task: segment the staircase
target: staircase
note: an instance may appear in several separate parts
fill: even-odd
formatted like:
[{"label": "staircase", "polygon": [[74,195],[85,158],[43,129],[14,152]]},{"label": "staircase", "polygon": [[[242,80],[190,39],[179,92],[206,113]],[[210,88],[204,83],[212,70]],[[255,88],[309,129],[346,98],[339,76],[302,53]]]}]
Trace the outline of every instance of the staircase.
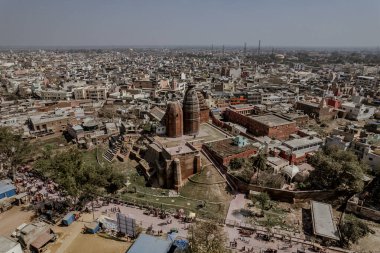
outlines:
[{"label": "staircase", "polygon": [[122,147],[123,143],[123,138],[119,136],[120,137],[111,137],[110,142],[109,148],[107,150],[103,155],[103,157],[106,161],[111,162],[112,162],[120,151]]}]

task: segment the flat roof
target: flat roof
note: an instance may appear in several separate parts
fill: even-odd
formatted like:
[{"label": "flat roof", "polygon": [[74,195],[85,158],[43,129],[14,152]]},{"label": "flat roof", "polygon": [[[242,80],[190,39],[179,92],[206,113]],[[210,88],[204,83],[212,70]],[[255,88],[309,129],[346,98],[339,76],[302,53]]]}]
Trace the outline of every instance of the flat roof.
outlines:
[{"label": "flat roof", "polygon": [[157,237],[145,234],[140,234],[138,238],[127,252],[128,253],[150,253],[154,252],[155,253],[168,253],[171,247],[172,243],[171,241],[167,240]]},{"label": "flat roof", "polygon": [[237,109],[250,108],[254,108],[254,105],[250,104],[237,104],[235,105],[231,105],[229,106],[233,109]]},{"label": "flat roof", "polygon": [[189,153],[194,152],[194,150],[192,150],[189,146],[185,145],[179,145],[181,146],[176,146],[168,148],[165,148],[166,151],[171,155],[177,155]]},{"label": "flat roof", "polygon": [[294,121],[272,114],[266,114],[268,115],[256,116],[251,116],[252,119],[264,125],[272,127],[273,126],[285,125],[287,124],[294,123]]},{"label": "flat roof", "polygon": [[331,205],[329,204],[324,203],[315,201],[311,201],[311,209],[313,225],[314,234],[319,236],[326,237],[331,239],[338,240],[340,239],[339,234],[339,233],[333,220],[333,214]]},{"label": "flat roof", "polygon": [[237,154],[245,152],[245,151],[253,149],[258,150],[258,147],[253,145],[256,143],[254,143],[248,139],[247,144],[248,145],[242,146],[240,147],[234,144],[234,139],[232,138],[226,138],[228,139],[224,139],[212,142],[209,142],[205,144],[208,148],[212,150],[219,156],[224,158],[227,157]]},{"label": "flat roof", "polygon": [[66,116],[31,116],[30,118],[33,124],[40,124],[55,121],[60,120],[64,120],[70,118]]},{"label": "flat roof", "polygon": [[0,252],[7,252],[11,249],[12,249],[18,245],[19,243],[12,240],[3,236],[0,236]]},{"label": "flat roof", "polygon": [[291,148],[295,148],[304,146],[309,145],[320,143],[322,143],[322,139],[321,139],[317,137],[311,137],[313,138],[308,137],[304,137],[304,138],[295,139],[287,141],[284,142],[284,145]]},{"label": "flat roof", "polygon": [[0,181],[0,194],[13,190],[17,189],[16,188],[13,184],[8,184],[4,182]]}]

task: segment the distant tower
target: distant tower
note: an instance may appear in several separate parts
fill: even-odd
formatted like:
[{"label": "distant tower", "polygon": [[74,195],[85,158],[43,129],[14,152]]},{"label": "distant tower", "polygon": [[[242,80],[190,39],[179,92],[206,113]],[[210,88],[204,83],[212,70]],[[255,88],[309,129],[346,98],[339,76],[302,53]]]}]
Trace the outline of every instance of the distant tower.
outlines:
[{"label": "distant tower", "polygon": [[183,135],[183,114],[181,106],[179,102],[170,102],[167,107],[166,112],[164,116],[164,119],[166,128],[167,136],[172,138],[179,137]]},{"label": "distant tower", "polygon": [[247,49],[246,45],[247,46],[245,41],[244,46],[244,58],[246,55]]},{"label": "distant tower", "polygon": [[195,89],[195,85],[191,84],[188,87],[187,91],[186,91],[183,103],[183,118],[184,134],[189,135],[194,135],[198,134],[199,130],[200,122],[200,109],[198,97],[197,93]]},{"label": "distant tower", "polygon": [[259,40],[258,51],[258,55],[260,55],[261,45],[261,40]]},{"label": "distant tower", "polygon": [[223,44],[222,49],[222,53],[224,57],[225,52],[225,48]]}]

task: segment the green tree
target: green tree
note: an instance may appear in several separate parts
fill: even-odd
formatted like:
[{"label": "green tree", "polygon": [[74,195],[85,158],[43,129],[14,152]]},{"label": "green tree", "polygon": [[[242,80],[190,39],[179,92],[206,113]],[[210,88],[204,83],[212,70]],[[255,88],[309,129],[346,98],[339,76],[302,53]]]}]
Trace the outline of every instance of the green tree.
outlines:
[{"label": "green tree", "polygon": [[244,160],[241,158],[235,158],[231,159],[231,160],[229,164],[230,169],[232,170],[236,170],[241,169],[244,163]]},{"label": "green tree", "polygon": [[265,171],[267,168],[267,164],[266,166],[267,160],[267,159],[264,153],[262,152],[260,152],[257,156],[252,158],[252,164],[255,169],[256,169],[257,173],[257,182],[259,182],[259,176],[261,171]]},{"label": "green tree", "polygon": [[363,179],[366,172],[367,168],[364,164],[359,162],[356,156],[350,151],[339,150],[335,148],[329,148],[319,151],[314,155],[309,158],[309,163],[316,168],[310,174],[308,181],[312,189],[325,189],[336,190],[346,197],[362,191],[364,187],[364,183]]},{"label": "green tree", "polygon": [[369,234],[370,230],[368,226],[365,223],[354,216],[350,215],[346,215],[345,220],[339,227],[340,231],[341,237],[342,246],[349,248],[351,244],[356,244],[360,238],[364,237]]},{"label": "green tree", "polygon": [[269,208],[270,204],[270,199],[269,195],[265,192],[261,192],[261,193],[255,196],[254,195],[254,200],[256,200],[259,204],[261,211],[267,210]]},{"label": "green tree", "polygon": [[83,157],[81,152],[75,148],[71,148],[71,149],[61,152],[56,153],[49,158],[42,158],[36,161],[34,165],[34,169],[46,177],[50,178],[60,185],[68,194],[74,198],[75,202],[79,199],[93,199],[94,196],[105,192],[110,193],[114,193],[123,186],[125,179],[125,175],[119,171],[109,166],[104,167],[83,162]]},{"label": "green tree", "polygon": [[267,169],[267,159],[264,153],[260,152],[257,156],[252,158],[253,161],[252,162],[253,166],[259,171],[263,171]]},{"label": "green tree", "polygon": [[27,161],[31,150],[31,148],[28,141],[23,140],[21,134],[13,132],[11,128],[7,127],[0,127],[0,169],[5,165],[8,169],[15,168],[20,165]]},{"label": "green tree", "polygon": [[191,226],[188,232],[190,251],[192,253],[225,253],[230,252],[225,245],[226,240],[227,242],[227,237],[225,233],[220,226],[214,223],[208,222],[203,222],[198,221]]}]

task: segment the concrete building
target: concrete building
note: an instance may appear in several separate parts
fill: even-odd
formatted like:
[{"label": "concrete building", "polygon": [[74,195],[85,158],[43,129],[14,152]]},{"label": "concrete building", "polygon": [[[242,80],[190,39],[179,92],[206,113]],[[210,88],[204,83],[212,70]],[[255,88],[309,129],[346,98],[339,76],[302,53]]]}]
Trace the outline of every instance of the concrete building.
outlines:
[{"label": "concrete building", "polygon": [[66,91],[58,90],[42,90],[41,92],[40,90],[40,95],[43,100],[69,100],[72,98],[73,94],[74,93]]},{"label": "concrete building", "polygon": [[41,252],[46,245],[50,242],[55,240],[56,236],[49,225],[43,222],[36,222],[27,225],[21,229],[19,234],[18,236],[18,240],[23,248],[24,248],[33,252]]},{"label": "concrete building", "polygon": [[305,161],[307,156],[307,154],[312,153],[318,151],[322,144],[323,144],[323,140],[317,137],[310,136],[308,137],[301,138],[297,139],[294,139],[286,141],[280,146],[277,148],[280,150],[280,154],[279,154],[282,158],[286,159],[291,163],[298,164]]},{"label": "concrete building", "polygon": [[209,154],[221,165],[228,166],[231,160],[235,158],[249,158],[257,153],[261,145],[254,143],[246,138],[240,136],[234,137],[236,138],[231,138],[210,142],[203,144],[203,149]]},{"label": "concrete building", "polygon": [[23,251],[21,247],[20,243],[17,242],[7,238],[3,236],[0,236],[0,252],[3,253],[23,253]]},{"label": "concrete building", "polygon": [[334,119],[338,116],[338,112],[334,107],[328,106],[326,100],[322,98],[319,104],[310,102],[302,101],[298,101],[296,104],[296,109],[302,111],[306,114],[311,118],[317,119],[321,121],[329,120]]},{"label": "concrete building", "polygon": [[376,79],[374,77],[368,76],[357,76],[356,83],[357,85],[362,86],[369,86],[371,87],[376,84]]},{"label": "concrete building", "polygon": [[29,128],[30,128],[32,132],[56,133],[65,131],[67,127],[67,125],[72,122],[71,121],[70,117],[64,116],[48,116],[41,115],[37,116],[31,116],[28,120]]},{"label": "concrete building", "polygon": [[237,104],[235,105],[230,105],[229,108],[234,111],[240,114],[245,115],[250,115],[254,113],[255,111],[255,106],[250,104]]},{"label": "concrete building", "polygon": [[270,114],[259,116],[250,116],[242,115],[228,108],[225,113],[225,118],[229,121],[239,124],[247,129],[248,131],[256,136],[267,136],[271,138],[275,138],[283,140],[289,138],[289,135],[297,132],[296,122],[280,116],[274,114]]},{"label": "concrete building", "polygon": [[74,98],[78,100],[84,99],[99,100],[106,100],[107,98],[107,96],[108,88],[104,87],[96,86],[86,86],[88,87],[83,87],[75,89],[74,88],[73,95],[74,93]]},{"label": "concrete building", "polygon": [[358,104],[351,102],[344,102],[346,103],[342,103],[341,107],[345,110],[347,114],[346,115],[347,118],[353,120],[365,120],[370,118],[374,115],[375,111],[375,108],[373,107],[366,106],[362,104]]}]

